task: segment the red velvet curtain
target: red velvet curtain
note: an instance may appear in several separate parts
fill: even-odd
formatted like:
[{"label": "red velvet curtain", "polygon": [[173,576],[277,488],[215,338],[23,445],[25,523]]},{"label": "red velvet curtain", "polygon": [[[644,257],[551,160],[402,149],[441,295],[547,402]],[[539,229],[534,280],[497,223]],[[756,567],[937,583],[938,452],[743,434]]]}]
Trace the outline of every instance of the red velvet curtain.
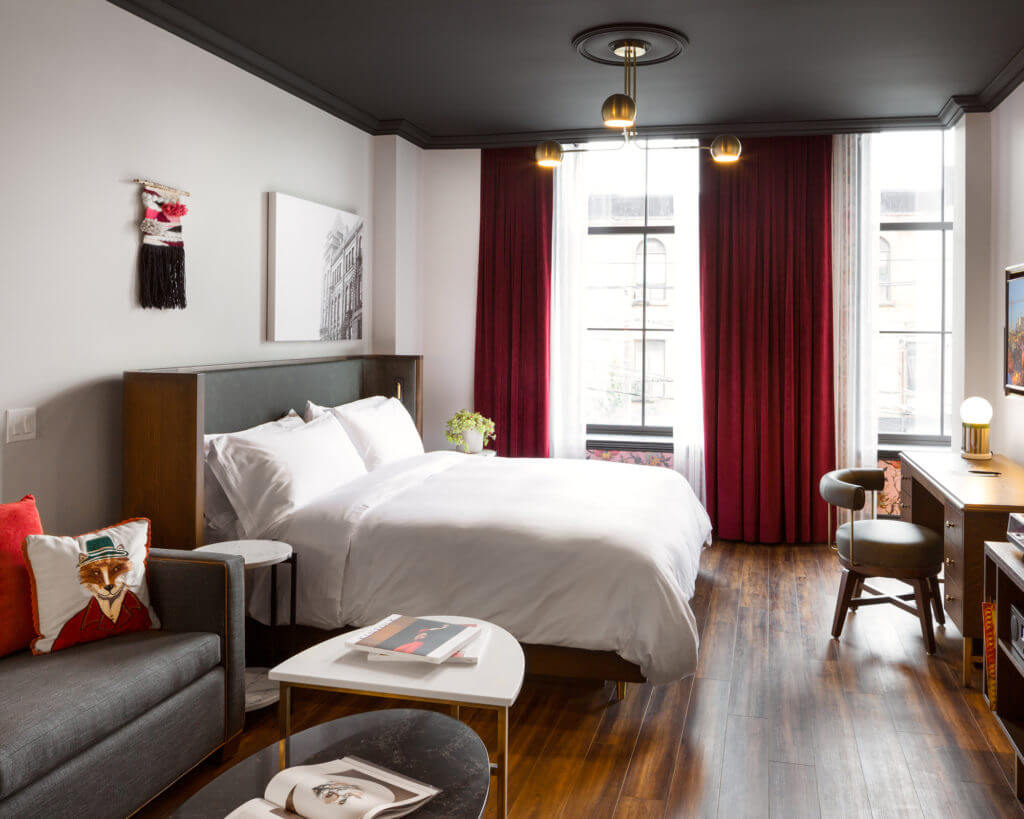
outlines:
[{"label": "red velvet curtain", "polygon": [[503,456],[544,457],[548,455],[550,344],[550,302],[553,182],[551,172],[536,166],[533,148],[483,149],[481,165],[481,207],[476,327],[474,409],[493,419],[496,427],[495,449]]},{"label": "red velvet curtain", "polygon": [[700,205],[702,348],[708,510],[720,538],[759,543],[826,541],[826,506],[818,494],[818,480],[835,464],[831,260],[831,136],[744,139],[742,159],[734,165],[715,165],[706,154],[702,159]]}]

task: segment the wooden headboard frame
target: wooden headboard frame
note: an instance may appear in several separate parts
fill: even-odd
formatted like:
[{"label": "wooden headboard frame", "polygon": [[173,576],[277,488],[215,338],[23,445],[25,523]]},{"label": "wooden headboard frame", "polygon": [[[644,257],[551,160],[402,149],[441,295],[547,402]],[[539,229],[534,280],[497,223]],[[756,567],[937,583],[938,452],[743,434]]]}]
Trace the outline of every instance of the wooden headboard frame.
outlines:
[{"label": "wooden headboard frame", "polygon": [[124,372],[123,437],[123,516],[148,518],[152,521],[152,544],[157,547],[190,549],[203,544],[204,454],[203,435],[235,431],[278,418],[290,409],[302,412],[306,399],[329,407],[373,395],[399,396],[422,432],[422,356],[364,355],[281,361],[132,371]]}]

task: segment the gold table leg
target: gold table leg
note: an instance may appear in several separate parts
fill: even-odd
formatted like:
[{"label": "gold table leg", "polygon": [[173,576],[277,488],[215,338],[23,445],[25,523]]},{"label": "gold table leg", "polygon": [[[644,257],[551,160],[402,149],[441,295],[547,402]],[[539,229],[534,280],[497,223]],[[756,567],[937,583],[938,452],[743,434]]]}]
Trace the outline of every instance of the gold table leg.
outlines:
[{"label": "gold table leg", "polygon": [[507,757],[508,741],[508,707],[497,708],[497,744],[495,760],[496,765],[494,771],[496,779],[496,788],[495,793],[496,799],[497,815],[503,819],[507,816],[508,806],[507,802],[508,796],[508,761]]},{"label": "gold table leg", "polygon": [[460,704],[452,704],[450,707],[450,713],[451,717],[457,720],[461,720],[460,713]]},{"label": "gold table leg", "polygon": [[973,667],[973,642],[971,638],[965,637],[962,641],[962,683],[963,687],[967,688],[971,687]]},{"label": "gold table leg", "polygon": [[279,687],[278,720],[279,736],[279,768],[282,770],[289,766],[288,741],[291,731],[291,686],[280,682]]}]

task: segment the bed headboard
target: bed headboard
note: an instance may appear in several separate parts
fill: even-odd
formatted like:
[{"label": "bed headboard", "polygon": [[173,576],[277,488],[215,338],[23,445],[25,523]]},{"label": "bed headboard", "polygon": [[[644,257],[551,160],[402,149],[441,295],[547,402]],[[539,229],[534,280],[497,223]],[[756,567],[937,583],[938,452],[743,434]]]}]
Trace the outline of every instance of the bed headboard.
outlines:
[{"label": "bed headboard", "polygon": [[148,517],[152,522],[152,544],[164,548],[193,548],[203,543],[203,435],[235,431],[278,418],[292,408],[301,413],[307,399],[329,407],[372,395],[399,396],[422,432],[422,356],[366,355],[314,359],[134,371],[124,372],[123,509],[124,517]]}]

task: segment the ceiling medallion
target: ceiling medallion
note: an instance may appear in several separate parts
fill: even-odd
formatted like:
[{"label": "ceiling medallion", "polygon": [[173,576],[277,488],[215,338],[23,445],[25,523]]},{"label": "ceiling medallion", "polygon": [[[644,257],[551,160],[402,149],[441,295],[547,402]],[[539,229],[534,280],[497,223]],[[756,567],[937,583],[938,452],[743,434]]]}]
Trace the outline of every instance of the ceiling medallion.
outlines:
[{"label": "ceiling medallion", "polygon": [[[602,118],[606,127],[622,130],[624,146],[636,135],[635,123],[637,118],[637,67],[665,62],[679,55],[690,42],[681,32],[662,26],[647,24],[614,24],[594,27],[578,33],[571,43],[578,53],[593,62],[624,67],[623,92],[610,95],[601,106]],[[740,140],[733,135],[717,136],[708,149],[714,161],[720,163],[737,162],[742,150]],[[538,166],[549,168],[558,167],[565,152],[577,152],[585,149],[565,149],[555,141],[545,141],[536,147],[535,156]]]},{"label": "ceiling medallion", "polygon": [[628,41],[641,41],[645,49],[637,52],[637,66],[644,66],[665,62],[678,56],[690,43],[682,32],[667,27],[649,24],[609,24],[590,28],[580,32],[573,37],[571,44],[581,56],[598,63],[617,66],[622,64],[625,51],[620,48]]}]

